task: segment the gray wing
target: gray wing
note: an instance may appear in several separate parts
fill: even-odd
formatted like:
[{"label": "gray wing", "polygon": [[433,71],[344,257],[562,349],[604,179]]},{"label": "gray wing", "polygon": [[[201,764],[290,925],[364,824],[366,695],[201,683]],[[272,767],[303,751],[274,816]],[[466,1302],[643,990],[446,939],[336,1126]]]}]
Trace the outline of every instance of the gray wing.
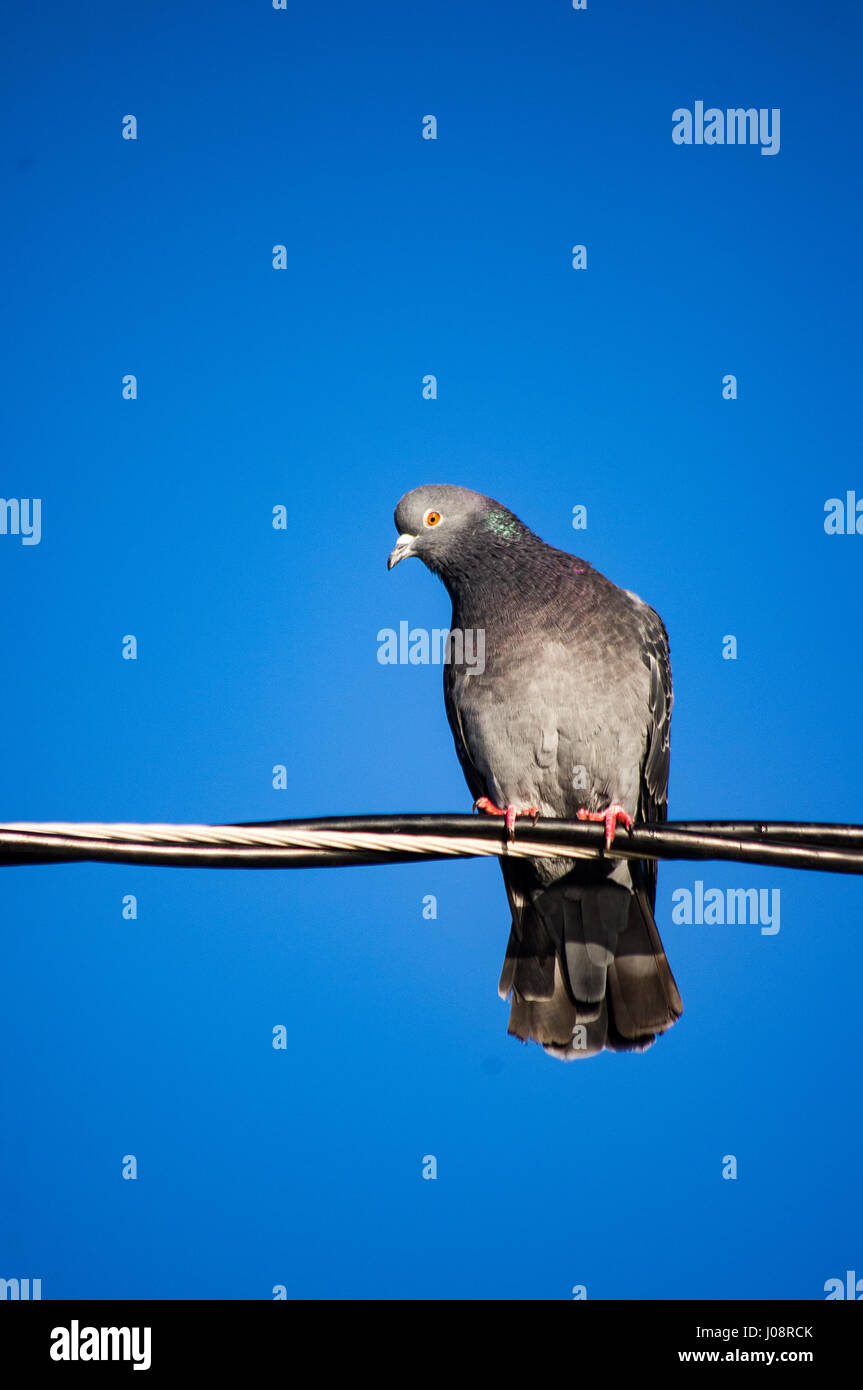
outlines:
[{"label": "gray wing", "polygon": [[[638,820],[647,822],[662,821],[667,818],[667,808],[670,753],[670,724],[673,701],[672,682],[668,636],[664,624],[654,610],[645,608],[643,659],[650,673],[649,702],[646,748],[641,770]],[[642,867],[652,907],[655,905],[657,861],[647,861]]]},{"label": "gray wing", "polygon": [[453,667],[445,663],[443,671],[444,697],[446,713],[453,737],[458,757],[468,786],[475,801],[481,797],[488,795],[485,779],[471,760],[467,747],[461,722],[453,693]]}]

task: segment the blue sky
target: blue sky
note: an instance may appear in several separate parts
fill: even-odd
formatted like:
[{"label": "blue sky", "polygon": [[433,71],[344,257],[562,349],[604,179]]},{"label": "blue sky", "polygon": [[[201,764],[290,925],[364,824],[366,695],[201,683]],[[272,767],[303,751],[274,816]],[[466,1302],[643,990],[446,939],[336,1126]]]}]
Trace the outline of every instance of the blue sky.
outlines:
[{"label": "blue sky", "polygon": [[[670,815],[861,822],[859,591],[863,536],[826,536],[824,502],[863,486],[859,449],[859,10],[839,4],[566,4],[260,4],[22,7],[2,19],[5,207],[3,497],[43,499],[40,544],[0,534],[3,741],[0,810],[3,820],[225,821],[371,812],[468,810],[470,802],[446,726],[438,667],[381,666],[375,637],[382,627],[446,625],[446,593],[419,563],[385,572],[396,500],[420,482],[456,482],[499,498],[551,543],[573,550],[657,607],[669,629],[675,680]],[[565,1067],[509,1038],[496,988],[509,920],[497,865],[475,861],[384,868],[251,873],[86,866],[5,869],[0,878],[4,949],[0,1276],[42,1277],[45,1297],[270,1298],[276,1284],[293,1296],[564,1298],[580,1283],[592,1298],[822,1298],[825,1280],[860,1266],[858,1053],[860,881],[731,865],[664,865],[657,917],[686,1011],[652,1051]],[[781,150],[674,145],[671,112],[695,104],[781,109]],[[708,886],[781,889],[781,929],[674,925],[671,893],[699,879]],[[138,661],[121,660],[122,637],[137,635]],[[572,245],[587,245],[587,270],[571,269]],[[121,1179],[123,1155],[138,1157],[138,1180]],[[421,1179],[423,1155],[438,1157],[438,1180]],[[289,767],[288,789],[272,789],[273,765]],[[738,1157],[738,1180],[721,1179],[725,1154]],[[438,140],[420,138],[427,113],[438,117]],[[437,400],[421,398],[424,374],[438,377]],[[725,635],[738,637],[738,660],[721,659]],[[437,895],[437,920],[422,919],[423,895]],[[121,399],[125,374],[137,376],[138,399]],[[725,374],[738,377],[738,399],[722,400]],[[287,506],[288,529],[272,530],[274,505]],[[587,506],[587,531],[571,529],[575,505]],[[138,896],[137,921],[120,916],[128,893]],[[287,246],[287,270],[272,269],[274,245]],[[130,112],[139,138],[120,138]]]}]

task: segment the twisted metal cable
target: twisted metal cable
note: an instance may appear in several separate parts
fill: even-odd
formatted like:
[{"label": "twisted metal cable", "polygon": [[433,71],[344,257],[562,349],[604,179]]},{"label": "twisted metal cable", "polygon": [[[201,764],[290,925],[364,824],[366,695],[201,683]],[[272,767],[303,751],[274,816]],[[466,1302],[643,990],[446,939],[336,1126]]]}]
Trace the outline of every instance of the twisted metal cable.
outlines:
[{"label": "twisted metal cable", "polygon": [[514,837],[508,838],[499,818],[462,815],[415,814],[246,823],[228,825],[42,822],[0,823],[0,866],[86,861],[186,867],[331,867],[443,859],[453,857],[504,856],[523,858],[618,858],[690,860],[722,860],[854,874],[863,873],[863,826],[781,822],[669,822],[636,826],[631,833],[618,829],[611,854],[606,851],[602,824],[546,819],[517,821]]}]

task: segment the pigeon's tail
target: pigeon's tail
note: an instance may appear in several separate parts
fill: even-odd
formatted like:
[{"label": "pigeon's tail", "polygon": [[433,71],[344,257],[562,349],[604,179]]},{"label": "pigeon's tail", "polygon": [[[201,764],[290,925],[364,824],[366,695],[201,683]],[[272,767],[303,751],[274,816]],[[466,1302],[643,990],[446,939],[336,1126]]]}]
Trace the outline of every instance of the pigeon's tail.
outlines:
[{"label": "pigeon's tail", "polygon": [[550,1054],[567,1061],[590,1056],[604,1049],[642,1051],[682,1015],[682,1002],[664,952],[647,892],[639,881],[632,890],[610,881],[580,883],[569,877],[546,888],[516,883],[506,874],[514,922],[498,990],[503,998],[513,991],[508,1032],[522,1039],[539,1041]]}]

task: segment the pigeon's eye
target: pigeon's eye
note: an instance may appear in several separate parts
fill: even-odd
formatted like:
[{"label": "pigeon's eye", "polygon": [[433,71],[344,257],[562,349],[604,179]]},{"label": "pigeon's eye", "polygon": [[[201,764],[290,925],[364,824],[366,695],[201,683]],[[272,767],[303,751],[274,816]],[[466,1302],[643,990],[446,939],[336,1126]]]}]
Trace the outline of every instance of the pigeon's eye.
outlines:
[{"label": "pigeon's eye", "polygon": [[424,519],[427,526],[432,527],[440,523],[441,517],[437,511],[431,510],[426,515]]}]

